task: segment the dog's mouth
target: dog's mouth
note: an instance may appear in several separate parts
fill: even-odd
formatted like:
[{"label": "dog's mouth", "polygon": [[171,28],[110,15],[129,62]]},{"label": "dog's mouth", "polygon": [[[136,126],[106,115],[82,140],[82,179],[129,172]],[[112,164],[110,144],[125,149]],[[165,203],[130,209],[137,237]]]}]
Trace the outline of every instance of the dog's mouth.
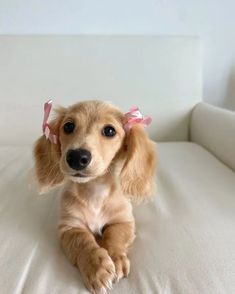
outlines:
[{"label": "dog's mouth", "polygon": [[70,179],[75,182],[81,183],[85,183],[95,178],[95,176],[94,175],[86,174],[79,172],[78,173],[70,174]]},{"label": "dog's mouth", "polygon": [[71,176],[76,177],[78,177],[85,178],[89,176],[81,173],[77,173]]}]

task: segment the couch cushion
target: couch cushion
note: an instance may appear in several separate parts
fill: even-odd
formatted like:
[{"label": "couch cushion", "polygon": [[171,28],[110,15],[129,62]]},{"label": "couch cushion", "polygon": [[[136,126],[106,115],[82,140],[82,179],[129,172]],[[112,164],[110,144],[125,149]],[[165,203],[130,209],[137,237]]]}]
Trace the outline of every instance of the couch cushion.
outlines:
[{"label": "couch cushion", "polygon": [[42,111],[45,100],[53,99],[55,105],[60,104],[66,107],[80,101],[90,99],[99,99],[111,101],[125,112],[133,105],[138,105],[143,113],[154,118],[153,122],[147,129],[154,139],[165,141],[188,141],[188,130],[191,111],[195,104],[202,100],[202,53],[200,40],[196,37],[172,36],[105,35],[49,36],[10,36],[0,36],[0,98],[1,102],[0,113],[0,129],[5,129],[1,136],[1,143],[18,145],[31,142],[32,138],[37,138],[41,133]]},{"label": "couch cushion", "polygon": [[[139,206],[134,210],[137,224],[137,238],[130,252],[130,256],[132,268],[130,276],[114,286],[113,293],[178,293],[182,294],[195,293],[205,294],[212,293],[235,293],[235,238],[234,234],[235,222],[235,173],[228,168],[200,146],[192,143],[158,143],[159,164],[157,181],[158,185],[158,194],[153,201]],[[67,260],[62,251],[57,237],[56,226],[56,217],[59,199],[55,191],[43,196],[38,196],[34,188],[30,186],[28,172],[32,164],[30,148],[0,148],[0,288],[2,294],[15,293],[88,293],[82,283],[78,271]]]}]

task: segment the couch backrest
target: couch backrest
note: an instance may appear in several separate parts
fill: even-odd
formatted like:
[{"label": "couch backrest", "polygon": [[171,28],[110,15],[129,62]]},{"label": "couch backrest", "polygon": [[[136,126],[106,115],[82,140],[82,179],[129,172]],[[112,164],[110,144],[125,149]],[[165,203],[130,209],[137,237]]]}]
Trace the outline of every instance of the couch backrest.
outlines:
[{"label": "couch backrest", "polygon": [[69,105],[81,100],[92,99],[99,99],[111,101],[125,111],[134,105],[139,106],[142,112],[153,117],[153,123],[149,130],[152,137],[159,140],[187,140],[189,114],[192,107],[201,100],[202,85],[201,70],[201,47],[198,38],[190,37],[129,36],[128,36],[0,36],[0,127],[1,131],[0,144],[30,144],[41,132],[42,110],[43,104],[47,99],[52,98],[55,104]]}]

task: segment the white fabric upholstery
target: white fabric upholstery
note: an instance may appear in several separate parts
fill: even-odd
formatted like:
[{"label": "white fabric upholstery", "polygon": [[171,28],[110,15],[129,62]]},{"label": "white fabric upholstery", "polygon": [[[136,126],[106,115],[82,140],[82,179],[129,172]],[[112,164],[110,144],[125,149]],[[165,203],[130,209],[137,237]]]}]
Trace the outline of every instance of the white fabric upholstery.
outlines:
[{"label": "white fabric upholstery", "polygon": [[198,103],[193,110],[192,115],[190,127],[190,139],[195,142],[205,147],[223,162],[235,171],[235,112],[230,111],[226,110],[204,103]]},{"label": "white fabric upholstery", "polygon": [[[158,143],[159,165],[157,180],[158,186],[158,194],[153,201],[135,208],[135,213],[137,225],[137,237],[130,254],[132,268],[129,278],[123,280],[115,286],[112,293],[147,294],[165,293],[196,294],[208,294],[235,293],[235,237],[234,233],[235,223],[235,173],[200,146],[192,143]],[[69,262],[64,255],[60,247],[56,231],[56,215],[59,198],[55,192],[42,196],[37,196],[34,189],[28,188],[28,172],[32,165],[31,152],[30,148],[0,147],[0,284],[1,294],[20,293],[31,294],[54,293],[59,294],[88,293],[83,286],[79,273]]]},{"label": "white fabric upholstery", "polygon": [[82,100],[91,99],[98,99],[111,101],[118,106],[125,112],[132,106],[138,105],[143,113],[153,117],[153,122],[148,130],[154,139],[176,141],[188,139],[188,124],[191,110],[195,104],[201,101],[202,84],[201,73],[201,48],[199,39],[191,37],[124,36],[0,36],[0,129],[5,131],[0,135],[0,143],[20,145],[29,144],[41,134],[41,128],[43,103],[48,99],[53,99],[55,104],[69,105]]}]

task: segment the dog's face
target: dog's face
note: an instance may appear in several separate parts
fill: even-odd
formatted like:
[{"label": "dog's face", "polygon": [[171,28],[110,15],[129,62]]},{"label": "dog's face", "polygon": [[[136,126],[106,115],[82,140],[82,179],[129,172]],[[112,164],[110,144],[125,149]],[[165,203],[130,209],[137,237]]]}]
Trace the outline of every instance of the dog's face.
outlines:
[{"label": "dog's face", "polygon": [[72,181],[81,182],[88,182],[88,181],[106,173],[111,163],[123,145],[125,134],[123,126],[124,115],[118,110],[112,106],[106,103],[94,101],[90,101],[77,104],[67,109],[63,109],[62,118],[59,128],[59,138],[61,149],[60,167],[63,174],[69,177]]},{"label": "dog's face", "polygon": [[36,174],[37,178],[42,190],[50,188],[62,183],[67,179],[80,183],[86,183],[99,177],[106,174],[108,172],[116,176],[115,180],[120,182],[123,193],[133,196],[139,201],[141,199],[151,194],[154,182],[155,166],[155,155],[154,146],[141,125],[136,124],[128,131],[124,131],[124,125],[127,121],[126,116],[119,110],[109,104],[99,101],[89,101],[79,103],[67,108],[61,108],[57,110],[57,116],[55,120],[50,122],[50,130],[58,137],[58,144],[53,144],[43,136],[38,139],[35,145],[34,151]]}]

